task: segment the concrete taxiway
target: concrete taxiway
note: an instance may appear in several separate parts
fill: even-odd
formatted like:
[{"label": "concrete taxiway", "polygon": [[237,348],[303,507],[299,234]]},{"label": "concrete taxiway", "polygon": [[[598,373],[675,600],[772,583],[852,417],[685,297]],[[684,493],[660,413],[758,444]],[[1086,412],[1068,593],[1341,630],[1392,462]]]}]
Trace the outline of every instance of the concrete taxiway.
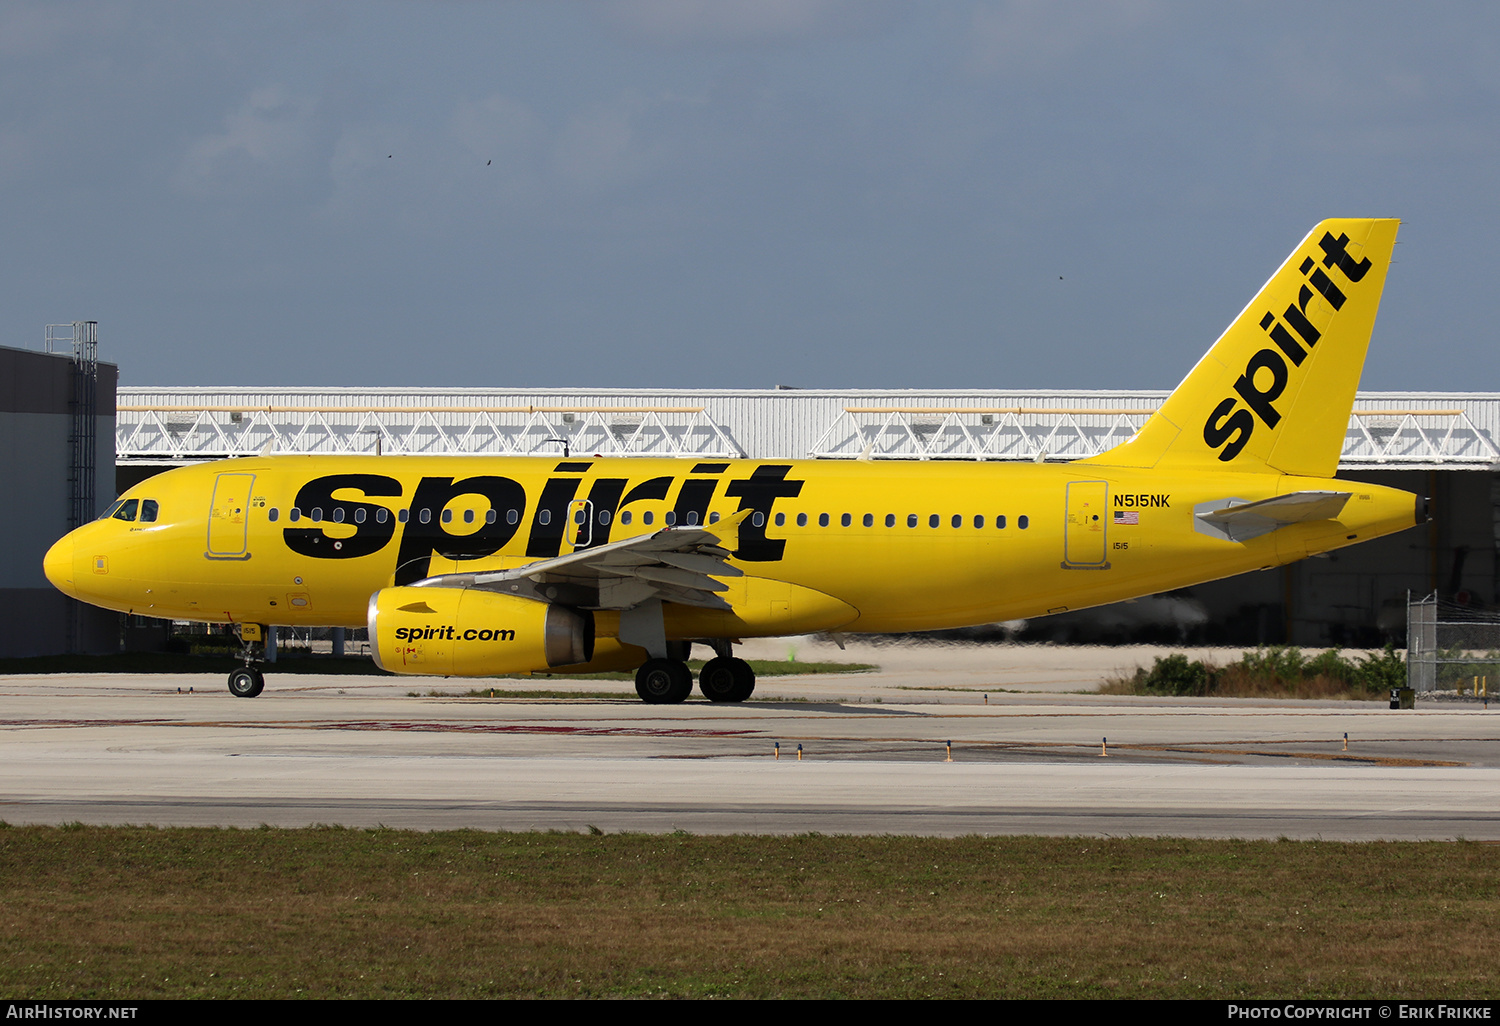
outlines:
[{"label": "concrete taxiway", "polygon": [[[56,675],[0,678],[0,818],[10,822],[252,826],[325,824],[441,828],[823,833],[1166,835],[1261,838],[1392,839],[1500,837],[1500,712],[1475,703],[1420,703],[1417,711],[1393,712],[1380,703],[1153,699],[1080,693],[1132,654],[1117,650],[929,650],[914,645],[883,656],[875,673],[764,679],[753,702],[737,707],[694,701],[656,708],[635,701],[629,682],[485,681],[482,686],[618,692],[619,699],[538,700],[460,697],[479,681],[273,674],[261,699],[235,700],[217,675]],[[850,651],[841,658],[877,662],[869,653]],[[1013,669],[1028,659],[1045,665],[1030,671]]]}]

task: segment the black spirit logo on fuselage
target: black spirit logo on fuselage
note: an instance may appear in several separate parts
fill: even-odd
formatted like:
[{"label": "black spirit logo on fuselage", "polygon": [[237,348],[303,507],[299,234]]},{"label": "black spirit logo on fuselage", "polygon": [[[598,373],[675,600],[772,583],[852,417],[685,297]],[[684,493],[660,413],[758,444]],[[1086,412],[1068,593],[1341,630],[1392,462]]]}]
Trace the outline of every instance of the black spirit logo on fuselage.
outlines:
[{"label": "black spirit logo on fuselage", "polygon": [[1299,288],[1298,297],[1279,316],[1267,310],[1259,323],[1276,347],[1261,349],[1251,356],[1233,387],[1236,394],[1223,399],[1208,416],[1203,429],[1204,441],[1212,448],[1221,448],[1217,459],[1227,462],[1233,460],[1251,439],[1257,420],[1269,429],[1275,428],[1282,416],[1274,405],[1288,385],[1292,367],[1300,367],[1322,335],[1308,316],[1308,306],[1315,293],[1322,295],[1336,313],[1347,301],[1344,292],[1322,269],[1335,267],[1350,284],[1358,284],[1372,266],[1368,257],[1357,262],[1347,253],[1348,235],[1333,236],[1326,232],[1318,244],[1323,251],[1322,266],[1309,255],[1298,269],[1309,281]]},{"label": "black spirit logo on fuselage", "polygon": [[[433,555],[456,561],[479,559],[500,551],[516,537],[528,512],[526,488],[517,480],[500,476],[424,477],[418,481],[410,505],[397,515],[386,504],[335,497],[334,492],[359,493],[362,498],[403,497],[405,488],[397,478],[376,474],[339,474],[316,478],[300,487],[293,506],[312,525],[284,528],[286,546],[301,555],[327,559],[354,558],[378,553],[400,532],[394,580],[398,586],[427,577]],[[637,501],[664,501],[678,482],[670,522],[687,526],[703,523],[728,463],[697,463],[681,478],[657,476],[633,484],[627,478],[603,477],[593,479],[586,494],[587,541],[574,550],[606,544],[622,510]],[[804,481],[786,480],[790,465],[760,465],[745,478],[726,481],[723,495],[740,500],[738,508],[759,513],[740,524],[737,558],[748,561],[780,561],[786,541],[765,538],[775,499],[799,495]],[[561,462],[544,482],[526,533],[526,555],[533,558],[558,556],[574,504],[591,462]],[[483,497],[490,509],[472,522],[444,514],[451,503],[464,496]]]}]

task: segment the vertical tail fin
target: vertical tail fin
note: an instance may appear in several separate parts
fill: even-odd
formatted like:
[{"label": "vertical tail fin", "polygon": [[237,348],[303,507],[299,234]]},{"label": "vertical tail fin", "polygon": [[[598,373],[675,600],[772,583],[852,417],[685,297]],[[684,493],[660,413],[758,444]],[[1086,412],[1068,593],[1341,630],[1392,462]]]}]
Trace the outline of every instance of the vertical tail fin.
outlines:
[{"label": "vertical tail fin", "polygon": [[1135,467],[1199,463],[1209,468],[1331,477],[1336,469],[1399,225],[1396,219],[1333,219],[1317,225],[1133,439],[1083,463]]}]

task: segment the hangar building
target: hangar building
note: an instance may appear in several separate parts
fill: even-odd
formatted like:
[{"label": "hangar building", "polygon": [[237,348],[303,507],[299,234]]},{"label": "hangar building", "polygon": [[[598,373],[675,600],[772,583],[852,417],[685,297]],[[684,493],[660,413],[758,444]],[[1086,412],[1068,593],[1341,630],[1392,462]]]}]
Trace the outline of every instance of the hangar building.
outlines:
[{"label": "hangar building", "polygon": [[0,347],[0,476],[10,497],[0,508],[0,657],[19,657],[76,652],[113,652],[119,647],[120,626],[117,614],[78,603],[55,590],[42,573],[43,556],[54,541],[75,526],[94,518],[115,495],[114,413],[117,367],[96,360],[96,335],[94,322],[48,327],[48,353]]},{"label": "hangar building", "polygon": [[[119,488],[183,462],[255,454],[269,444],[280,452],[491,455],[572,454],[846,459],[1065,460],[1096,454],[1129,438],[1167,397],[1166,391],[844,390],[626,390],[121,388],[115,442]],[[1407,594],[1433,593],[1478,607],[1500,604],[1500,486],[1500,393],[1360,392],[1346,433],[1340,476],[1406,489],[1432,497],[1432,523],[1320,558],[1189,589],[1183,593],[1035,621],[1026,630],[1064,640],[1145,640],[1364,646],[1402,637]]]}]

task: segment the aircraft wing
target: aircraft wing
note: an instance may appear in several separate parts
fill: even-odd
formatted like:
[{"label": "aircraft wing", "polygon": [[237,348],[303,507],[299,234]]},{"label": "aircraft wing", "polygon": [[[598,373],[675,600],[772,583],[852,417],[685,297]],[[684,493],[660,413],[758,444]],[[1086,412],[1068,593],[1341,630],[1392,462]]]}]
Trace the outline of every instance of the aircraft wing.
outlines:
[{"label": "aircraft wing", "polygon": [[731,606],[718,594],[729,589],[716,577],[741,577],[744,572],[726,562],[738,544],[738,528],[752,511],[746,510],[712,525],[669,527],[650,533],[505,570],[439,575],[415,582],[414,587],[471,587],[600,609],[629,609],[653,599],[698,607],[729,610]]},{"label": "aircraft wing", "polygon": [[1217,529],[1231,540],[1242,542],[1278,529],[1289,524],[1337,518],[1353,493],[1333,491],[1300,491],[1253,502],[1239,503],[1229,500],[1222,507],[1195,514],[1198,520]]}]

